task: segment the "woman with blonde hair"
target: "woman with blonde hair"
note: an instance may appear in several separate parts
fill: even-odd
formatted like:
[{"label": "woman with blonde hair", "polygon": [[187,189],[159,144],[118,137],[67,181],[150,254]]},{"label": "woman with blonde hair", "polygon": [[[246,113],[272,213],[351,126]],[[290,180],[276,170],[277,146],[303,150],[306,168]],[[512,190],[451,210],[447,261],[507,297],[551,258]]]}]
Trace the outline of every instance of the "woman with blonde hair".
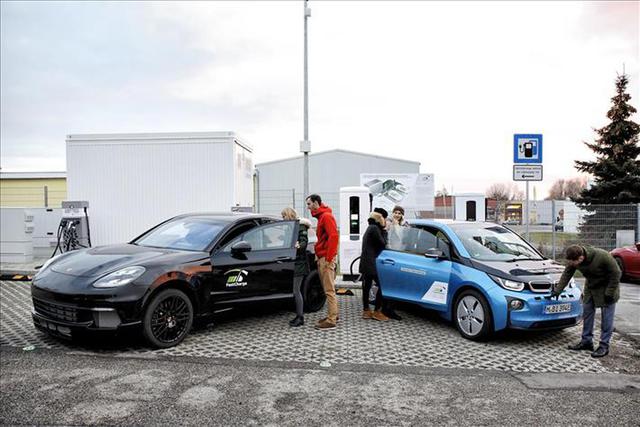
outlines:
[{"label": "woman with blonde hair", "polygon": [[302,326],[304,323],[303,308],[304,310],[304,303],[301,291],[301,286],[304,278],[309,272],[309,267],[307,257],[308,231],[311,226],[311,222],[305,218],[299,218],[297,213],[293,208],[287,207],[282,210],[281,215],[284,220],[299,220],[299,231],[296,243],[296,257],[295,261],[293,289],[296,311],[296,317],[289,322],[290,326],[295,327]]}]

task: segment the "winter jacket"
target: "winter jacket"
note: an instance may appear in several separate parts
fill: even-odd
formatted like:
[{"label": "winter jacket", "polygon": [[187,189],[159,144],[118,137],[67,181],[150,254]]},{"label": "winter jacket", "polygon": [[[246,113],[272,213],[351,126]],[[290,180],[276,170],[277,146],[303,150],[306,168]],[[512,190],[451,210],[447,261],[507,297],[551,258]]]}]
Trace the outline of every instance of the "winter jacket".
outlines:
[{"label": "winter jacket", "polygon": [[606,251],[601,249],[589,247],[584,247],[586,255],[584,261],[576,267],[567,265],[556,287],[557,292],[565,288],[577,269],[582,273],[586,280],[583,292],[583,301],[586,303],[593,299],[595,307],[601,307],[606,306],[605,300],[605,296],[612,297],[615,304],[619,299],[619,284],[621,276],[621,272],[614,258]]},{"label": "winter jacket", "polygon": [[336,256],[338,251],[339,237],[336,222],[331,209],[322,203],[319,208],[311,212],[312,216],[318,220],[316,231],[317,241],[315,244],[315,253],[318,259],[323,258],[327,261],[336,261]]},{"label": "winter jacket", "polygon": [[373,218],[368,218],[369,225],[363,236],[362,246],[362,250],[359,265],[359,272],[364,275],[377,275],[376,264],[376,259],[381,252],[385,249],[387,242],[385,236],[385,231],[381,225]]},{"label": "winter jacket", "polygon": [[309,268],[307,256],[308,235],[308,231],[311,226],[311,222],[305,218],[301,218],[299,221],[299,232],[297,240],[299,246],[297,249],[296,254],[294,274],[295,277],[304,276],[309,273]]}]

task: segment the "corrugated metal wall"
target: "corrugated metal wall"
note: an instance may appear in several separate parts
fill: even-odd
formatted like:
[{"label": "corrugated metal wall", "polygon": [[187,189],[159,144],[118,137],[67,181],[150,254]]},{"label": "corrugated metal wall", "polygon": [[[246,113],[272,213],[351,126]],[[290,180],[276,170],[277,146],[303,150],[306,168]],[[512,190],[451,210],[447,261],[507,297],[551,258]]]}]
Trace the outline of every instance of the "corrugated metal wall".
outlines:
[{"label": "corrugated metal wall", "polygon": [[61,202],[67,198],[66,178],[42,178],[40,179],[0,179],[0,206],[5,207],[45,207],[45,206],[57,208],[61,207]]},{"label": "corrugated metal wall", "polygon": [[69,200],[88,200],[90,205],[89,209],[93,244],[98,245],[128,241],[152,226],[170,217],[183,213],[203,211],[228,211],[235,202],[234,192],[235,166],[233,137],[222,140],[201,139],[149,141],[99,141],[93,140],[83,141],[73,136],[67,142],[67,183]]},{"label": "corrugated metal wall", "polygon": [[[310,192],[320,194],[333,211],[339,221],[338,214],[339,188],[346,186],[360,186],[360,173],[419,173],[421,163],[412,161],[388,158],[342,150],[334,150],[321,153],[311,154],[309,158],[309,170]],[[295,206],[299,213],[304,209],[303,180],[303,161],[302,157],[258,164],[256,168],[258,172],[258,206],[261,212],[271,214],[278,214],[283,207],[292,205],[293,193],[295,193]]]}]

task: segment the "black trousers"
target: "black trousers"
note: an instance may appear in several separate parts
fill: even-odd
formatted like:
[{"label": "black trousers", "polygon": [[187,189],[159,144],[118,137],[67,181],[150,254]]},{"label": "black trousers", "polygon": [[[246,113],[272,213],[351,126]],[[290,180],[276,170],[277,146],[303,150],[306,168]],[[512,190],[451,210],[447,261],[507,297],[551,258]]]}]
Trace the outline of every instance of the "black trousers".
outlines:
[{"label": "black trousers", "polygon": [[380,310],[382,306],[383,300],[381,289],[379,282],[378,276],[376,275],[363,274],[362,296],[363,306],[363,310],[369,310],[369,298],[370,290],[374,281],[378,287],[377,294],[376,292],[375,309]]}]

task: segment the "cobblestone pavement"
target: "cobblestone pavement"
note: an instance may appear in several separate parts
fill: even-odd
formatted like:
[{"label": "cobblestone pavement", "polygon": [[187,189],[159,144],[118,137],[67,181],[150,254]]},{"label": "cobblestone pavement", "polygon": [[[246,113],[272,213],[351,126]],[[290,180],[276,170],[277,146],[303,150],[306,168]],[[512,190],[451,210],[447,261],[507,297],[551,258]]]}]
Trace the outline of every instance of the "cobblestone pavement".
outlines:
[{"label": "cobblestone pavement", "polygon": [[[1,281],[0,286],[0,345],[16,347],[34,346],[44,348],[55,348],[67,351],[86,351],[119,355],[142,355],[149,357],[160,355],[203,357],[236,360],[366,364],[378,365],[478,369],[523,372],[616,372],[615,365],[604,364],[599,360],[591,358],[588,352],[572,352],[566,349],[566,345],[579,339],[580,328],[576,327],[559,331],[540,333],[511,332],[500,334],[489,342],[477,343],[463,339],[453,326],[424,310],[400,310],[403,320],[384,322],[361,319],[360,290],[353,290],[354,296],[339,296],[340,320],[336,330],[320,331],[313,329],[313,323],[323,316],[323,311],[307,315],[305,327],[289,328],[286,322],[293,316],[290,311],[278,309],[245,317],[235,316],[217,322],[214,326],[196,330],[179,346],[170,349],[154,350],[144,346],[141,338],[118,348],[102,348],[57,340],[35,329],[31,319],[30,282]],[[629,341],[614,333],[613,349],[625,349],[636,357],[638,352]]]}]

